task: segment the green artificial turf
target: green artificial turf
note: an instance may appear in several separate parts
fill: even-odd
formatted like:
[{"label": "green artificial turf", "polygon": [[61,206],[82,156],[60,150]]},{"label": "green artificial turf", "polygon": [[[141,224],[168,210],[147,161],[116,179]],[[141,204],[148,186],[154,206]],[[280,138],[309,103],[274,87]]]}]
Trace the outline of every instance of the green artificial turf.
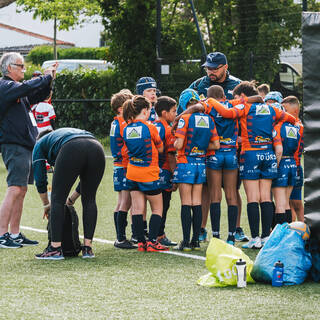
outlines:
[{"label": "green artificial turf", "polygon": [[[0,249],[0,319],[149,319],[288,319],[319,319],[320,307],[320,284],[310,282],[297,286],[274,288],[270,285],[260,284],[250,284],[246,289],[238,289],[234,287],[218,288],[205,288],[195,284],[199,277],[207,273],[205,261],[166,254],[116,250],[113,245],[94,242],[93,246],[96,258],[91,260],[84,260],[80,257],[67,259],[63,261],[41,261],[34,259],[34,254],[41,252],[47,244],[47,234],[24,230],[28,238],[40,240],[39,246],[19,249]],[[105,174],[97,195],[98,213],[98,220],[95,237],[114,241],[115,237],[113,221],[113,209],[116,203],[116,195],[113,191],[112,176],[112,162],[107,158]],[[26,197],[21,225],[45,230],[46,222],[42,220],[42,204],[34,186],[30,186]],[[174,193],[169,211],[166,231],[169,238],[178,241],[182,236],[180,222],[180,205],[178,193]],[[1,161],[0,166],[0,177],[1,181],[0,200],[4,198],[6,172]],[[222,238],[225,239],[227,234],[226,207],[224,202],[222,209]],[[249,233],[245,211],[246,203],[244,199],[242,224],[247,234]],[[203,244],[201,251],[193,254],[204,256],[207,244]],[[254,260],[257,252],[252,250],[244,251]],[[81,206],[79,200],[75,206],[81,217]],[[130,235],[130,226],[126,233]]]}]

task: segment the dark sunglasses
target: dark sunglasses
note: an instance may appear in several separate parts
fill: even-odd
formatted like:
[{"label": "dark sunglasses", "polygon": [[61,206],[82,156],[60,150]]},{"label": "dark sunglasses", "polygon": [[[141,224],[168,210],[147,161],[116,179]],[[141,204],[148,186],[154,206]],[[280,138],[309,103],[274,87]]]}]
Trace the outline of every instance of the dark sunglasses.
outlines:
[{"label": "dark sunglasses", "polygon": [[22,68],[22,69],[26,66],[23,64],[19,64],[11,63],[11,65],[14,65]]},{"label": "dark sunglasses", "polygon": [[204,68],[207,70],[212,71],[216,71],[223,67],[225,65],[221,65],[216,68],[206,67]]}]

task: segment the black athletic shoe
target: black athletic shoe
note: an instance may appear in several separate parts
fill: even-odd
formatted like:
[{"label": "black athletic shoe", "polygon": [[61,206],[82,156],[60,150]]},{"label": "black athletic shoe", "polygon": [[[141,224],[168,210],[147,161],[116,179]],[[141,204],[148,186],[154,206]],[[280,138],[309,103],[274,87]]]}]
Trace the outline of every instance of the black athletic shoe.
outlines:
[{"label": "black athletic shoe", "polygon": [[114,243],[114,247],[122,249],[137,249],[137,246],[133,244],[133,243],[126,239],[122,241],[120,241],[116,240]]},{"label": "black athletic shoe", "polygon": [[82,257],[83,259],[94,258],[95,256],[93,252],[91,247],[89,246],[83,246],[82,249]]},{"label": "black athletic shoe", "polygon": [[38,245],[38,241],[31,240],[25,237],[25,235],[20,232],[18,237],[16,238],[11,238],[14,242],[23,246],[34,246]]},{"label": "black athletic shoe", "polygon": [[167,235],[162,235],[164,236],[158,237],[157,241],[161,244],[165,246],[176,246],[177,244],[177,243],[172,241],[165,236]]},{"label": "black athletic shoe", "polygon": [[17,243],[11,239],[11,238],[8,232],[1,236],[0,237],[0,248],[7,248],[12,249],[21,248],[22,246],[21,244]]},{"label": "black athletic shoe", "polygon": [[190,243],[190,246],[192,250],[196,250],[197,251],[201,250],[200,244],[198,240],[196,241],[192,240]]},{"label": "black athletic shoe", "polygon": [[138,240],[132,236],[130,240],[130,242],[134,244],[138,244]]},{"label": "black athletic shoe", "polygon": [[190,244],[185,242],[182,240],[178,245],[173,248],[175,250],[183,251],[186,252],[190,252],[192,250]]},{"label": "black athletic shoe", "polygon": [[43,253],[39,254],[36,254],[35,257],[36,259],[49,260],[63,260],[64,258],[61,247],[55,248],[50,245],[50,246],[45,249]]}]

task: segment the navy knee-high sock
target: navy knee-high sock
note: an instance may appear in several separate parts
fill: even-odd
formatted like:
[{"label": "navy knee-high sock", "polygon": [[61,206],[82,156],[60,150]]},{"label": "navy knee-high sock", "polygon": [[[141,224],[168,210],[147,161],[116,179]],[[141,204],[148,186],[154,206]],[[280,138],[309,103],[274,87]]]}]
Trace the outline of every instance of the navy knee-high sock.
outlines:
[{"label": "navy knee-high sock", "polygon": [[210,206],[210,214],[212,230],[213,237],[219,238],[220,236],[220,221],[221,211],[221,207],[220,203],[211,203]]},{"label": "navy knee-high sock", "polygon": [[232,205],[228,206],[228,241],[235,241],[235,238],[234,238],[236,230],[236,226],[238,214],[238,206],[237,206]]},{"label": "navy knee-high sock", "polygon": [[286,222],[286,214],[284,213],[276,213],[275,216],[275,224],[282,224]]},{"label": "navy knee-high sock", "polygon": [[257,202],[252,202],[247,204],[247,211],[249,224],[252,238],[259,236],[259,227],[260,219],[259,210],[259,206]]},{"label": "navy knee-high sock", "polygon": [[185,243],[189,243],[190,241],[191,224],[192,220],[191,215],[191,206],[187,205],[182,205],[181,208],[181,218],[183,234],[183,239]]},{"label": "navy knee-high sock", "polygon": [[117,237],[118,241],[123,241],[126,239],[126,235],[125,231],[127,224],[127,212],[123,211],[119,211],[117,217],[117,231],[118,229]]},{"label": "navy knee-high sock", "polygon": [[273,202],[269,201],[271,202],[264,202],[260,203],[261,215],[262,233],[261,237],[263,238],[269,236],[271,230],[273,218]]},{"label": "navy knee-high sock", "polygon": [[160,226],[161,222],[161,216],[160,216],[156,214],[152,214],[150,218],[149,225],[149,241],[154,242],[156,242],[159,231]]},{"label": "navy knee-high sock", "polygon": [[168,209],[169,209],[170,205],[171,196],[172,192],[167,191],[163,190],[162,193],[163,205],[163,209],[161,221],[159,232],[158,236],[163,236],[165,233],[165,226]]},{"label": "navy knee-high sock", "polygon": [[192,206],[193,217],[192,218],[193,230],[193,234],[192,241],[198,241],[201,227],[202,219],[202,206],[200,205],[195,205],[197,206]]},{"label": "navy knee-high sock", "polygon": [[144,231],[143,215],[141,214],[137,214],[139,215],[132,215],[132,222],[134,234],[136,235],[138,242],[145,242]]},{"label": "navy knee-high sock", "polygon": [[285,215],[286,213],[286,222],[291,223],[292,221],[292,214],[291,209],[286,209]]},{"label": "navy knee-high sock", "polygon": [[118,225],[117,221],[118,217],[117,219],[118,213],[119,212],[114,212],[114,223],[116,232],[117,240],[118,238]]}]

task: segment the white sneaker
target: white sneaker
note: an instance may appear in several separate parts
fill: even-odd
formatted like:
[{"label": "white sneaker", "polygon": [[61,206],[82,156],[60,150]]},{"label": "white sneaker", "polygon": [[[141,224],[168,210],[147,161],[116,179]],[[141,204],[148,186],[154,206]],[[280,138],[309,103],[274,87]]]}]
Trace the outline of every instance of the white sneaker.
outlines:
[{"label": "white sneaker", "polygon": [[247,243],[242,246],[242,248],[251,249],[260,249],[262,246],[261,242],[261,238],[260,237],[256,237],[254,238],[253,238]]},{"label": "white sneaker", "polygon": [[261,239],[261,244],[263,247],[269,238],[269,236],[266,237],[262,238]]}]

